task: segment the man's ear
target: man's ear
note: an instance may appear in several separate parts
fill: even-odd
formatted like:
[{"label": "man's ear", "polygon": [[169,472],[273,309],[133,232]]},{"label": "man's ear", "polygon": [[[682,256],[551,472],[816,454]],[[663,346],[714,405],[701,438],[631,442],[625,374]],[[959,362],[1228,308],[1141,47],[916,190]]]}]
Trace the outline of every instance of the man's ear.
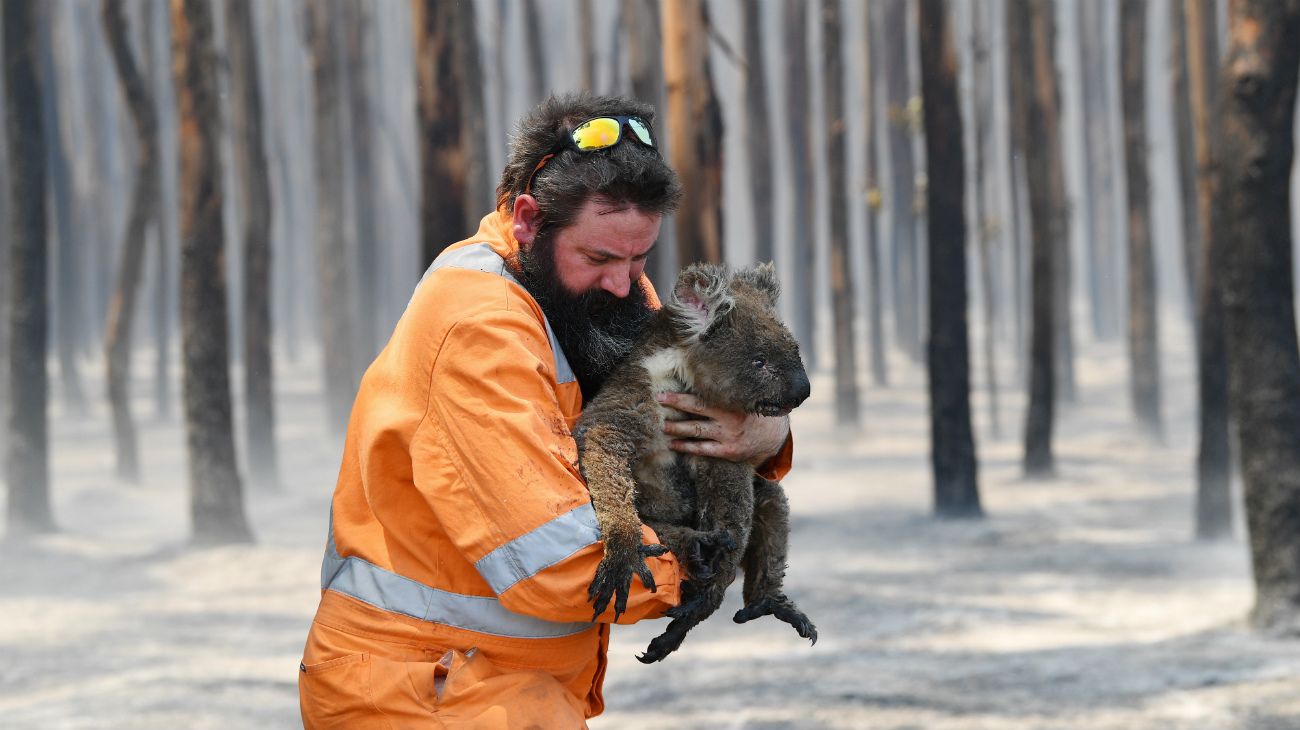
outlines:
[{"label": "man's ear", "polygon": [[694,264],[681,272],[675,285],[672,297],[666,306],[680,335],[686,338],[696,337],[708,331],[717,321],[734,307],[734,300],[728,288],[729,273],[724,266],[708,264]]},{"label": "man's ear", "polygon": [[522,247],[527,248],[531,246],[541,226],[542,221],[539,207],[535,198],[527,194],[520,194],[515,199],[512,218],[512,231],[516,240]]}]

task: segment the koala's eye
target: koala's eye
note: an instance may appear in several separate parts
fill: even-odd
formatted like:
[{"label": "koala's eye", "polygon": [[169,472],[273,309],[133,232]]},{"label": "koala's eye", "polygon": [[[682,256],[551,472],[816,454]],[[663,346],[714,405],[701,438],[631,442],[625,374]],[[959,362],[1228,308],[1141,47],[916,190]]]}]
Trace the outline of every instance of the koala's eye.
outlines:
[{"label": "koala's eye", "polygon": [[761,369],[766,367],[767,362],[764,358],[760,357],[755,357],[751,362],[752,366],[756,369]]}]

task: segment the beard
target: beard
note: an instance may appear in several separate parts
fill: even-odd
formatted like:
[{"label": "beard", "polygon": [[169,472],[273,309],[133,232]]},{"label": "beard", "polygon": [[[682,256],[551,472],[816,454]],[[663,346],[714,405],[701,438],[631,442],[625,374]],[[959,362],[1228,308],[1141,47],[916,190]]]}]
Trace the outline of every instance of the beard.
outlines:
[{"label": "beard", "polygon": [[629,353],[648,323],[653,311],[640,284],[634,283],[626,297],[620,298],[600,288],[580,293],[569,292],[561,282],[555,261],[553,234],[548,231],[538,235],[529,249],[520,248],[517,257],[520,283],[536,300],[546,317],[578,381],[585,405],[594,397],[607,378]]}]

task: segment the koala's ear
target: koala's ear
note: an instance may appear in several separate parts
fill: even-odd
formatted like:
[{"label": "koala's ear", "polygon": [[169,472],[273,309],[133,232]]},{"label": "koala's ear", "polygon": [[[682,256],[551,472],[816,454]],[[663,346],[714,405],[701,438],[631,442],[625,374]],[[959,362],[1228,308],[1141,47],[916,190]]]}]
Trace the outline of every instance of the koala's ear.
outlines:
[{"label": "koala's ear", "polygon": [[671,316],[678,331],[684,337],[695,337],[707,332],[719,319],[734,307],[734,301],[728,288],[729,275],[725,267],[711,264],[696,264],[687,268],[679,275],[671,298],[666,307]]},{"label": "koala's ear", "polygon": [[780,284],[773,264],[769,262],[739,271],[735,275],[736,280],[744,281],[765,294],[771,307],[776,308],[780,293]]}]

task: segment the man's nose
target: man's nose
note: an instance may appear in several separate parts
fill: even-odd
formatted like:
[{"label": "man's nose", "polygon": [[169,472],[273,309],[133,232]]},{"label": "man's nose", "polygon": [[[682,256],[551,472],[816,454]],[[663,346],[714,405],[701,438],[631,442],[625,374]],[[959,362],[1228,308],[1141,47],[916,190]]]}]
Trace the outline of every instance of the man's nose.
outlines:
[{"label": "man's nose", "polygon": [[606,273],[601,281],[601,288],[611,294],[619,298],[625,297],[629,294],[632,281],[631,271],[630,267],[614,267],[614,270]]}]

